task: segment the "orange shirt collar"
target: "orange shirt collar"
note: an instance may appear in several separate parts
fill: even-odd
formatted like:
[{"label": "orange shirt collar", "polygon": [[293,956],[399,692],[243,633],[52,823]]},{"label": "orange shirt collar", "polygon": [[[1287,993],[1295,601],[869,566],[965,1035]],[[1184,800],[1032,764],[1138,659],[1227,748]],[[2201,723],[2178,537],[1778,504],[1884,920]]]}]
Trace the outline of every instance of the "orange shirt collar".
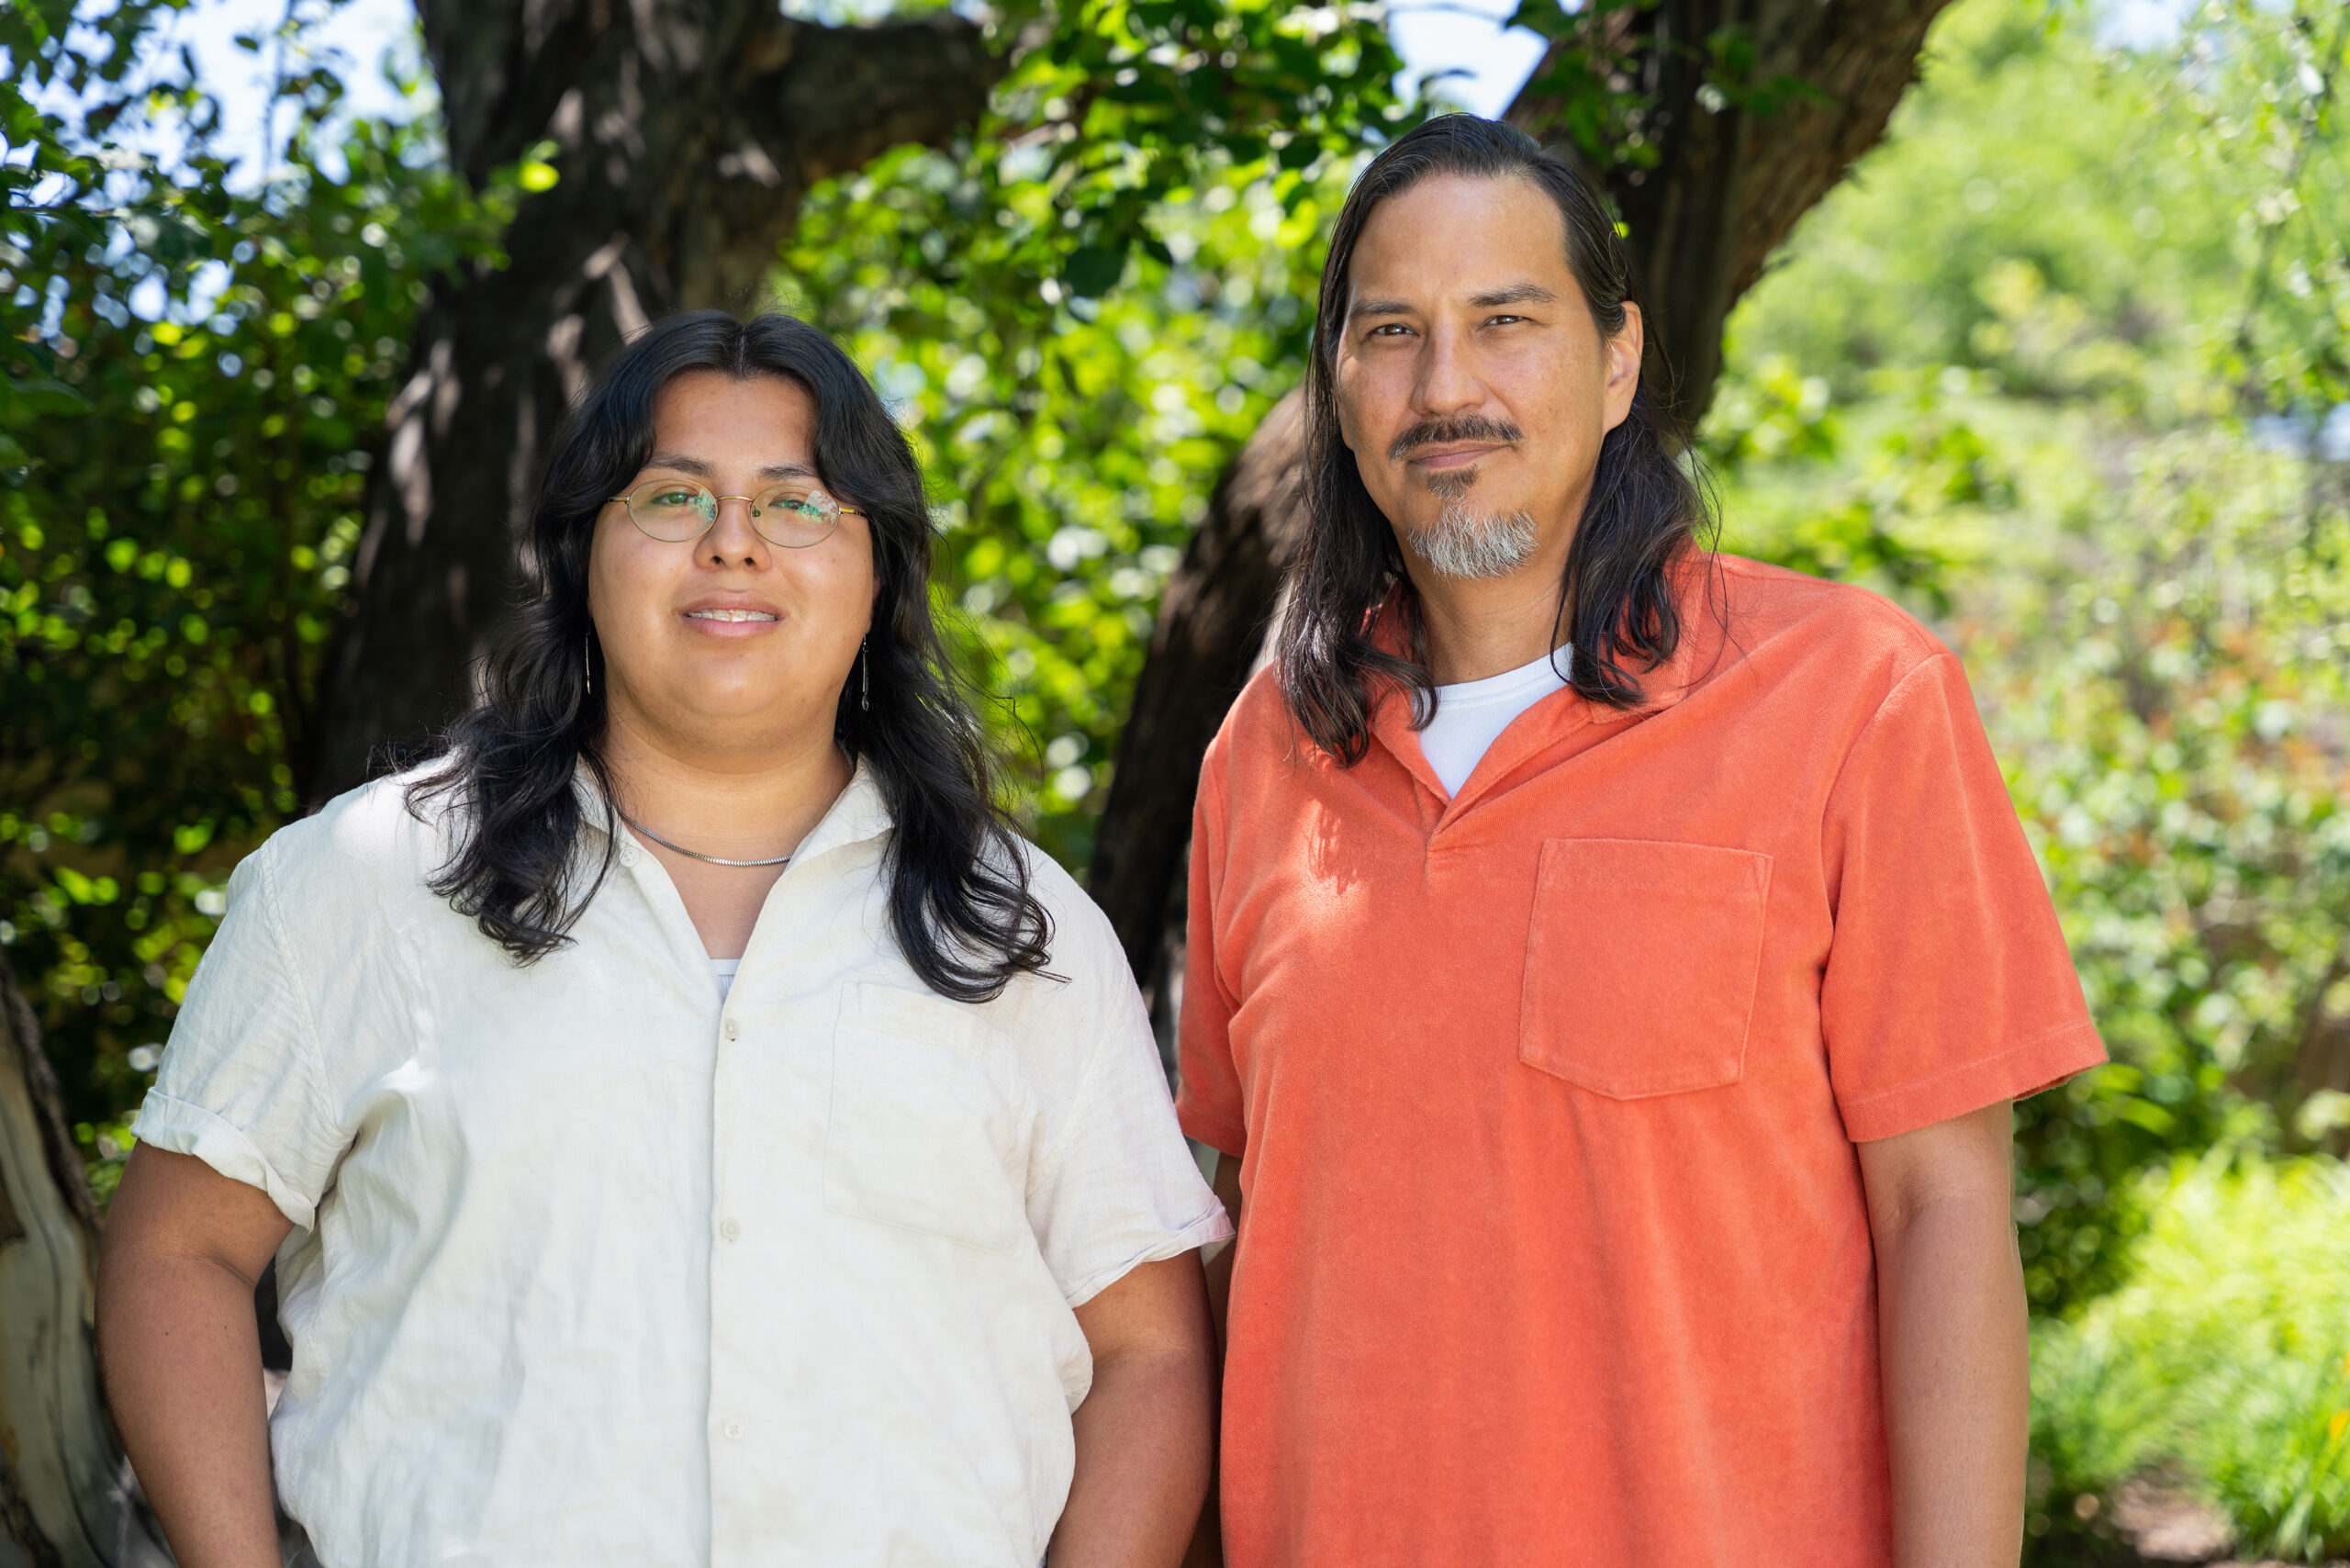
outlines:
[{"label": "orange shirt collar", "polygon": [[[1676,652],[1653,671],[1635,671],[1645,696],[1639,706],[1625,711],[1594,703],[1571,688],[1544,697],[1498,736],[1445,813],[1459,812],[1521,771],[1525,765],[1576,735],[1587,723],[1625,724],[1646,720],[1679,703],[1715,672],[1726,649],[1722,619],[1712,601],[1714,577],[1710,554],[1696,554],[1676,570],[1676,596],[1683,621]],[[1390,686],[1376,699],[1371,714],[1371,735],[1430,792],[1442,800],[1446,794],[1418,741],[1411,692]],[[1370,633],[1373,644],[1394,656],[1408,656],[1399,612],[1400,584],[1371,613]]]}]

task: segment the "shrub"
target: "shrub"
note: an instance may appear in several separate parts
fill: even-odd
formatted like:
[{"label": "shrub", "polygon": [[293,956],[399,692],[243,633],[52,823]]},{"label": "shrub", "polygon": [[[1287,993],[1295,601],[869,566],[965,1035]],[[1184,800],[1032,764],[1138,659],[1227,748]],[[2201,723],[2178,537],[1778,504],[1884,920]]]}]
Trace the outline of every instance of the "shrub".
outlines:
[{"label": "shrub", "polygon": [[2183,1472],[2232,1523],[2243,1546],[2282,1559],[2314,1562],[2350,1551],[2350,1168],[2324,1156],[2277,1163],[2224,1150],[2178,1164],[2148,1198],[2146,1229],[2132,1248],[2125,1284],[2068,1321],[2042,1320],[2034,1332],[2034,1536],[2044,1554],[2059,1541],[2093,1547],[2098,1509],[2075,1499],[2108,1497],[2129,1474],[2161,1466]]}]

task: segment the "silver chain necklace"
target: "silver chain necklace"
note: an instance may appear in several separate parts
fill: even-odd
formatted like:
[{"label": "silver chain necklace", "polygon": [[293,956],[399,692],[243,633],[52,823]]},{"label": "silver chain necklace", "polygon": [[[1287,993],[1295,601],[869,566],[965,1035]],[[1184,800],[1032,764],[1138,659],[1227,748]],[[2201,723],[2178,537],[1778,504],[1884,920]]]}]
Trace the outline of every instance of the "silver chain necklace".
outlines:
[{"label": "silver chain necklace", "polygon": [[755,859],[730,859],[699,853],[664,838],[623,812],[620,813],[622,821],[635,832],[675,852],[703,862],[724,867],[744,868],[756,868],[787,864],[793,857],[789,854],[772,857]]}]

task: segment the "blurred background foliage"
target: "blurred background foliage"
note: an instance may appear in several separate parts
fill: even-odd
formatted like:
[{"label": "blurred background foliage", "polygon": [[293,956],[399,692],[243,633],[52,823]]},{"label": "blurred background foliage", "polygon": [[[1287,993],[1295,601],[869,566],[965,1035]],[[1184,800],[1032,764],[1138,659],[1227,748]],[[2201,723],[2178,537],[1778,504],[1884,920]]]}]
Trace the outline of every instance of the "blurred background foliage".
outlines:
[{"label": "blurred background foliage", "polygon": [[[2106,1561],[2123,1490],[2151,1475],[2218,1516],[2244,1545],[2310,1562],[2350,1551],[2346,1137],[2350,1139],[2350,154],[2341,124],[2347,8],[2313,0],[2210,0],[2157,48],[2103,42],[2112,8],[2081,0],[1958,0],[1886,143],[1808,218],[1731,321],[1726,375],[1700,443],[1722,487],[1727,547],[1881,588],[1929,619],[1964,655],[2116,1063],[2019,1110],[2018,1211],[2037,1325],[2034,1561]],[[232,168],[188,73],[131,72],[139,3],[66,40],[67,0],[0,10],[7,218],[0,247],[0,950],[28,982],[103,1190],[234,860],[296,809],[291,767],[422,279],[465,258],[494,257],[515,195],[562,176],[530,158],[471,192],[445,169],[428,84],[408,83],[405,118],[354,120],[339,109],[345,62],[280,53],[288,149],[264,180]],[[1422,113],[1371,14],[1326,9],[1111,5],[1074,12],[1002,83],[987,120],[944,151],[902,150],[815,190],[775,276],[777,297],[839,334],[867,366],[929,461],[941,533],[939,583],[1042,843],[1081,868],[1159,591],[1219,472],[1301,369],[1322,237],[1366,144]],[[1244,61],[1237,102],[1201,105],[1182,62],[1210,49]]]}]

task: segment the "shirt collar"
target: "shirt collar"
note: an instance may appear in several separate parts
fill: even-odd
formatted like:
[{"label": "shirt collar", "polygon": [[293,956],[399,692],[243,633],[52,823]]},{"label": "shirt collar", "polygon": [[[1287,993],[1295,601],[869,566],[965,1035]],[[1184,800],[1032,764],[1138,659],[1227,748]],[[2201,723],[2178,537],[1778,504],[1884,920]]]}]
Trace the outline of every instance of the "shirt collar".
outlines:
[{"label": "shirt collar", "polygon": [[[1446,810],[1457,812],[1516,771],[1528,758],[1548,750],[1588,723],[1620,724],[1648,719],[1678,704],[1714,674],[1727,651],[1719,574],[1709,554],[1696,554],[1672,569],[1681,622],[1676,651],[1653,670],[1632,672],[1642,689],[1642,701],[1627,710],[1592,702],[1571,688],[1545,696],[1528,711],[1543,715],[1532,724],[1514,723],[1497,739]],[[1413,728],[1416,705],[1411,691],[1390,685],[1375,698],[1370,728],[1375,740],[1440,801],[1449,798]],[[1398,614],[1395,589],[1371,612],[1371,638],[1382,650],[1400,656],[1406,653]]]}]

